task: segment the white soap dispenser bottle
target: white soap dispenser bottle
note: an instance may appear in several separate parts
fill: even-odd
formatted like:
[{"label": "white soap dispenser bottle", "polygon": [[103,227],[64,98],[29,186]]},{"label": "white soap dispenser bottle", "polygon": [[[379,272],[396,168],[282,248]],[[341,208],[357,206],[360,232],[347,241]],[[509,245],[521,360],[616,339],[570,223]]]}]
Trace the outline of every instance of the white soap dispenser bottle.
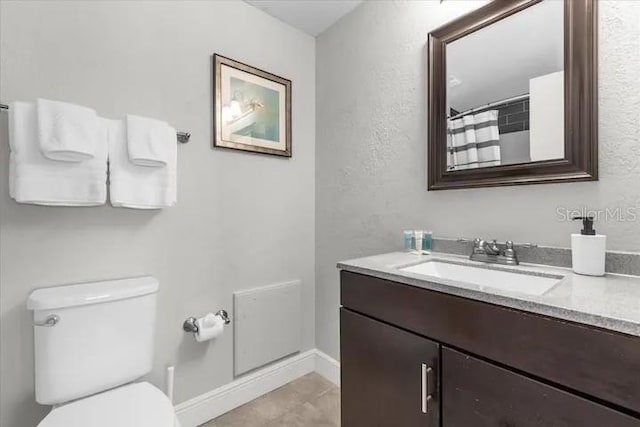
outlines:
[{"label": "white soap dispenser bottle", "polygon": [[580,234],[571,234],[572,254],[572,264],[574,273],[593,276],[603,276],[605,272],[606,240],[606,235],[597,235],[593,227],[594,218],[590,216],[585,217],[574,217],[573,220],[583,220],[583,228]]}]

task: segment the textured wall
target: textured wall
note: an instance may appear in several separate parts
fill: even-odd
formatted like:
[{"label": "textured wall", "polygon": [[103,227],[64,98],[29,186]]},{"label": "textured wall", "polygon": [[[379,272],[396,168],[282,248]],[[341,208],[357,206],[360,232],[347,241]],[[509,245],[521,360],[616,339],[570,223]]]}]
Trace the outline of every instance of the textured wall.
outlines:
[{"label": "textured wall", "polygon": [[[232,329],[216,342],[200,344],[181,331],[184,318],[221,308],[232,309],[232,291],[296,279],[302,280],[302,333],[304,350],[314,347],[314,200],[315,40],[240,1],[74,1],[0,2],[1,69],[0,90],[3,102],[40,96],[83,103],[95,107],[104,117],[117,118],[128,112],[164,119],[193,135],[190,143],[179,147],[178,206],[161,211],[149,212],[106,207],[90,208],[56,208],[19,205],[9,199],[7,184],[8,148],[6,114],[0,115],[0,357],[1,361],[0,420],[1,427],[34,427],[49,408],[34,403],[32,327],[25,303],[29,291],[37,286],[150,273],[160,280],[156,367],[148,379],[163,387],[165,366],[176,364],[176,403],[181,402],[233,380]],[[218,52],[293,80],[293,160],[211,148],[211,54]]]},{"label": "textured wall", "polygon": [[[335,263],[339,260],[399,249],[402,244],[402,230],[406,228],[432,228],[437,236],[478,236],[569,247],[571,233],[578,229],[577,225],[558,220],[556,208],[564,206],[601,208],[632,207],[640,204],[640,1],[601,1],[599,23],[600,182],[557,184],[433,192],[426,192],[425,43],[431,29],[482,4],[476,1],[418,2],[371,1],[365,3],[321,36],[317,42],[317,86],[316,273],[316,341],[320,349],[335,357],[339,354],[338,328],[339,284]],[[608,235],[610,249],[640,251],[640,222],[609,220],[597,224],[598,231]]]}]

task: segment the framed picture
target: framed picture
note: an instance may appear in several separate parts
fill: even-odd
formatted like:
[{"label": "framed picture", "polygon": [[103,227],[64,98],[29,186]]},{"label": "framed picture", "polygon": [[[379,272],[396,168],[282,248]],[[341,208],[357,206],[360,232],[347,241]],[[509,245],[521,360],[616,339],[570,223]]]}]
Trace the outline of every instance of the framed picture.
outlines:
[{"label": "framed picture", "polygon": [[214,146],[288,157],[292,157],[291,126],[291,81],[237,61],[215,54],[213,58],[214,104]]}]

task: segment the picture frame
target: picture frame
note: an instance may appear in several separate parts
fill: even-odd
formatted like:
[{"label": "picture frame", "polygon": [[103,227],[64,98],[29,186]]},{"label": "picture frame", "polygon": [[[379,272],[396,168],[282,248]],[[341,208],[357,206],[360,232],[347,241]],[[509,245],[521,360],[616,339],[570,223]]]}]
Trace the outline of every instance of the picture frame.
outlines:
[{"label": "picture frame", "polygon": [[223,148],[287,157],[292,157],[291,91],[292,81],[287,79],[218,54],[213,54],[213,102],[214,106],[213,129],[213,146]]}]

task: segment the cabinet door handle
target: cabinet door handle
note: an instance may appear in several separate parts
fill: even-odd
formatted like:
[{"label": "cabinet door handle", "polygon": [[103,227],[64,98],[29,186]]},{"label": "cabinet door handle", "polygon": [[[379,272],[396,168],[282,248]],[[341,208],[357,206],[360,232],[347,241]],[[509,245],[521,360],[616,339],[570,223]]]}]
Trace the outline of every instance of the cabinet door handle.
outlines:
[{"label": "cabinet door handle", "polygon": [[433,372],[433,368],[429,367],[424,363],[422,363],[421,388],[421,410],[423,414],[427,414],[429,410],[429,403],[433,398],[429,389],[430,377]]}]

